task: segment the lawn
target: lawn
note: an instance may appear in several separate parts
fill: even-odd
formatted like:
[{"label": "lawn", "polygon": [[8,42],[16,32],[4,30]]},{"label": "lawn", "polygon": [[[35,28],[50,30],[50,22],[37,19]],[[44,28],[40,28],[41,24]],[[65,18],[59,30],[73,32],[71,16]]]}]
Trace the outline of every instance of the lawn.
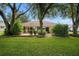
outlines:
[{"label": "lawn", "polygon": [[22,56],[27,56],[25,55],[30,56],[34,56],[32,55],[37,56],[38,54],[38,56],[42,55],[40,56],[45,56],[43,55],[47,56],[45,55],[50,56],[48,55],[52,56],[50,55],[54,56],[55,55],[56,56],[69,55],[67,56],[71,55],[75,55],[73,56],[78,55],[79,55],[79,38],[71,37],[65,37],[67,38],[61,37],[63,38],[59,37],[54,37],[56,36],[52,37],[44,38],[28,37],[2,37],[1,35],[0,40],[0,55],[7,55],[5,56],[9,55],[10,57],[10,55],[15,56],[13,55]]},{"label": "lawn", "polygon": [[5,35],[3,34],[5,33],[0,31],[0,35]]}]

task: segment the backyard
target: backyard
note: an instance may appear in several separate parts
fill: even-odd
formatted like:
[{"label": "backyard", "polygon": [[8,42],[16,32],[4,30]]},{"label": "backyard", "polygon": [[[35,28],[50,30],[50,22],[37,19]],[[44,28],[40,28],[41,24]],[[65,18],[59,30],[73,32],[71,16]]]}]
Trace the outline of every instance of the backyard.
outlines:
[{"label": "backyard", "polygon": [[75,37],[56,37],[56,36],[45,38],[30,37],[11,37],[3,36],[5,37],[1,36],[0,39],[0,55],[4,55],[2,56],[6,55],[11,56],[9,55],[15,56],[13,55],[17,56],[15,55],[20,56],[33,56],[31,55],[36,56],[38,55],[39,57],[41,55],[42,56],[46,55],[44,56],[48,55],[49,56],[54,56],[54,55],[58,56],[61,55],[59,56],[66,55],[68,56],[71,55],[75,56],[76,54],[76,56],[79,55],[79,38]]}]

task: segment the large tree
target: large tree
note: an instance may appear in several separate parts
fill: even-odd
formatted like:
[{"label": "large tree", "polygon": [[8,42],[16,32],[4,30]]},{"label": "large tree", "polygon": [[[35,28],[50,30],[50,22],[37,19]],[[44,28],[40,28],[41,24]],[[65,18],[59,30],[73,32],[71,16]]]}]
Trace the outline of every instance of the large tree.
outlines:
[{"label": "large tree", "polygon": [[[8,34],[11,35],[13,34],[12,29],[13,31],[13,26],[16,20],[18,20],[19,17],[23,15],[28,11],[30,10],[31,6],[30,4],[29,7],[25,9],[25,11],[19,14],[17,13],[21,10],[20,6],[21,8],[22,4],[19,4],[13,3],[12,4],[8,3],[6,4],[0,4],[0,15],[2,18],[5,24],[7,31],[8,29]],[[8,17],[6,15],[5,11],[8,7],[11,11],[10,10],[11,16],[11,20],[12,21],[8,22]],[[27,7],[27,6],[26,5],[26,7]],[[4,7],[4,8],[3,9],[3,7]],[[7,9],[7,11],[8,11],[8,10]]]},{"label": "large tree", "polygon": [[77,35],[77,31],[79,23],[79,4],[76,4],[72,3],[70,4],[60,4],[59,7],[60,12],[61,10],[61,14],[64,18],[65,17],[71,18],[73,25],[73,35],[76,36]]},{"label": "large tree", "polygon": [[35,18],[39,19],[40,27],[41,28],[43,28],[43,20],[47,14],[52,5],[52,3],[48,4],[44,3],[37,3],[33,4],[33,7],[31,9],[31,13],[33,17],[34,14]]},{"label": "large tree", "polygon": [[36,17],[33,17],[39,20],[40,29],[41,31],[40,32],[42,36],[43,30],[42,31],[43,26],[43,22],[44,18],[48,18],[49,14],[51,17],[51,13],[54,17],[55,13],[56,9],[55,10],[56,5],[52,3],[37,3],[32,5],[34,6],[31,8],[31,15]]}]

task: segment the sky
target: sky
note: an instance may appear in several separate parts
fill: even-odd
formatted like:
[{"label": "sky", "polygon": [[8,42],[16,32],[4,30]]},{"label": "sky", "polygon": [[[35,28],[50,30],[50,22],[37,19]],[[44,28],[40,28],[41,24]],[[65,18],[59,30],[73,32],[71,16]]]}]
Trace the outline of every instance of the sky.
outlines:
[{"label": "sky", "polygon": [[[68,18],[63,18],[65,19],[61,18],[63,17],[57,16],[54,18],[45,18],[44,21],[46,21],[58,24],[65,24],[72,25],[72,20]],[[35,21],[35,19],[31,20],[34,21]]]},{"label": "sky", "polygon": [[[49,18],[45,18],[44,21],[46,21],[54,23],[65,24],[72,25],[72,23],[71,19],[67,18],[63,18],[58,15],[57,16],[53,18],[54,17]],[[25,4],[23,4],[20,9],[22,12],[22,10],[25,11],[26,10],[25,6],[26,8]],[[5,10],[6,14],[12,11],[8,8]],[[36,19],[31,19],[31,21],[34,21]],[[0,22],[2,20],[1,16],[0,18]],[[18,7],[18,4],[17,5]],[[27,7],[28,9],[28,6]]]}]

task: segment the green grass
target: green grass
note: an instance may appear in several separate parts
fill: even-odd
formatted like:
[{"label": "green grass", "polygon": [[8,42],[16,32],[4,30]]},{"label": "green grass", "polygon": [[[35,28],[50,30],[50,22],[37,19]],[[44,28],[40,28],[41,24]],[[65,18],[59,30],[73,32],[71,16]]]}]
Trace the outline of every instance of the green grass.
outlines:
[{"label": "green grass", "polygon": [[65,55],[69,55],[67,56],[71,55],[75,55],[73,56],[78,55],[79,55],[79,38],[71,37],[65,37],[67,38],[61,37],[63,38],[59,37],[57,37],[53,36],[55,37],[43,38],[29,37],[2,37],[1,35],[0,40],[0,55],[10,55],[8,56],[12,55],[15,56],[13,55],[26,56],[24,55],[30,56],[35,55],[35,56],[39,55],[37,56],[42,55],[40,56],[48,55],[46,56],[50,55],[54,56],[55,55],[59,56],[60,54],[60,56]]},{"label": "green grass", "polygon": [[[73,32],[68,32],[68,34],[73,34]],[[79,35],[79,32],[77,32],[78,33]]]},{"label": "green grass", "polygon": [[3,34],[5,33],[0,31],[0,35],[5,35]]}]

